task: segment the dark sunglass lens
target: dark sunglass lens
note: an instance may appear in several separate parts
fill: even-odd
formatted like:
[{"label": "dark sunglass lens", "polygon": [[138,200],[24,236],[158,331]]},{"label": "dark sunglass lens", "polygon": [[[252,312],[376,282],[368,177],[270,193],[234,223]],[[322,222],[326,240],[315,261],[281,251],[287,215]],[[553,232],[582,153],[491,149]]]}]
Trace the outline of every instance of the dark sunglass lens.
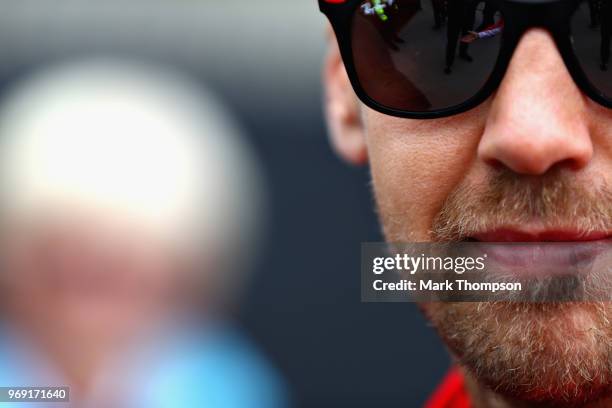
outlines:
[{"label": "dark sunglass lens", "polygon": [[499,53],[504,26],[504,21],[494,2],[469,0],[368,0],[361,3],[353,18],[352,35],[352,47],[357,77],[366,94],[377,103],[392,109],[419,112],[426,112],[454,107],[473,97],[483,86],[492,72]]},{"label": "dark sunglass lens", "polygon": [[612,0],[585,0],[580,2],[576,11],[573,15],[571,27],[575,54],[591,84],[606,98],[612,99],[612,68],[610,64],[612,28]]}]

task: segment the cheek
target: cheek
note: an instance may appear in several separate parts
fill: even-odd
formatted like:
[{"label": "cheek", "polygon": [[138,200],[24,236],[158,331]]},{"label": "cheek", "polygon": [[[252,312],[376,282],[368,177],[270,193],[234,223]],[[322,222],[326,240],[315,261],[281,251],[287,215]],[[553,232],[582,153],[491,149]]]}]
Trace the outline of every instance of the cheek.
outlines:
[{"label": "cheek", "polygon": [[433,220],[448,196],[461,182],[466,176],[475,160],[478,142],[484,126],[471,115],[471,120],[464,116],[438,120],[411,120],[392,118],[371,111],[367,113],[366,123],[368,135],[368,151],[375,193],[381,219],[388,241],[425,241],[429,239],[429,233]]}]

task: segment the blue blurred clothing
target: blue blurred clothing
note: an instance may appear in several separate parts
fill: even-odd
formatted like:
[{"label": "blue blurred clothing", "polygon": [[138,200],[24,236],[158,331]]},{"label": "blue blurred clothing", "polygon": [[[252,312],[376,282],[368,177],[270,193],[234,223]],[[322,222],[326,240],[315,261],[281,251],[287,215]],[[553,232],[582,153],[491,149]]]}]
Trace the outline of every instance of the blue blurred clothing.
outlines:
[{"label": "blue blurred clothing", "polygon": [[[124,387],[123,395],[115,395],[109,399],[119,403],[121,407],[148,408],[203,407],[226,408],[284,408],[288,406],[286,391],[282,381],[249,341],[236,330],[222,325],[207,325],[205,330],[181,327],[169,327],[149,333],[146,340],[137,341],[116,359],[103,373],[98,389],[78,403],[79,407],[99,407],[99,400],[96,396]],[[45,360],[24,339],[20,339],[3,329],[0,333],[0,386],[18,386],[61,385],[61,378]],[[4,404],[0,406],[20,407],[67,406],[67,404],[16,403]]]}]

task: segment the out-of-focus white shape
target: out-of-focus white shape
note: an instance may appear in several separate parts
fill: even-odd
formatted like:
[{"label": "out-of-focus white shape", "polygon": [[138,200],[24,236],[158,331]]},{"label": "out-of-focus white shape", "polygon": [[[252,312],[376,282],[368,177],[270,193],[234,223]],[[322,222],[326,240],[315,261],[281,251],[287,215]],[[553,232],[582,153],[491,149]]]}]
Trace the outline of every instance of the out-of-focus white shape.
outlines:
[{"label": "out-of-focus white shape", "polygon": [[[313,0],[288,1],[284,0],[107,0],[101,1],[79,0],[17,0],[3,2],[0,17],[0,47],[3,57],[0,61],[0,71],[39,61],[44,58],[95,52],[122,52],[131,55],[150,56],[167,61],[178,61],[206,73],[209,78],[240,97],[246,106],[263,114],[278,106],[314,107],[314,112],[320,99],[320,66],[325,50],[325,35],[326,19],[319,11],[317,2]],[[271,137],[295,137],[301,132],[288,132]]]},{"label": "out-of-focus white shape", "polygon": [[261,203],[261,185],[256,165],[236,126],[226,113],[201,86],[168,69],[154,68],[147,64],[99,58],[94,60],[66,63],[43,70],[14,89],[0,108],[0,206],[5,217],[24,220],[41,215],[57,214],[63,217],[81,213],[124,223],[156,239],[166,240],[204,252],[228,255],[235,247],[246,248],[255,231]]}]

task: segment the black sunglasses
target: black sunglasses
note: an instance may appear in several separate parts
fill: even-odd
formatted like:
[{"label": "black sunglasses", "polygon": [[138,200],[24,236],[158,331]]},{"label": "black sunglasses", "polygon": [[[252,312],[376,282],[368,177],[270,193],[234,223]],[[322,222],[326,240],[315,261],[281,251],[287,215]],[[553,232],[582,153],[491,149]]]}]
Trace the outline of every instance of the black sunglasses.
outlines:
[{"label": "black sunglasses", "polygon": [[437,118],[465,112],[486,100],[497,88],[502,80],[519,41],[526,30],[532,27],[542,27],[550,32],[569,72],[579,88],[592,99],[605,107],[612,108],[612,78],[608,71],[612,30],[612,0],[319,0],[320,9],[330,20],[337,38],[344,63],[355,91],[361,100],[370,107],[385,114],[407,118]]}]

